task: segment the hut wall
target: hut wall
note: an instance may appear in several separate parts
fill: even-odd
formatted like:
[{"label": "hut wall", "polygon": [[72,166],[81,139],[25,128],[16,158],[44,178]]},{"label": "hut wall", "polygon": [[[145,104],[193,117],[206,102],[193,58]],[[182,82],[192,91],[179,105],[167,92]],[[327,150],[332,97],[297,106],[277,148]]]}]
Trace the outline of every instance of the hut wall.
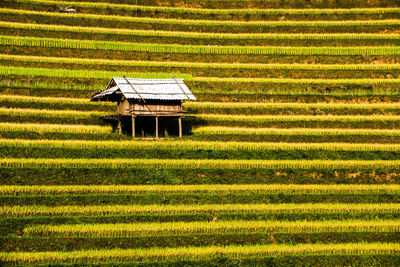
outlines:
[{"label": "hut wall", "polygon": [[160,113],[172,114],[175,113],[182,113],[181,101],[146,101],[146,104],[141,103],[137,100],[130,100],[126,99],[121,101],[118,107],[118,113],[122,115],[130,115],[137,114],[150,115]]}]

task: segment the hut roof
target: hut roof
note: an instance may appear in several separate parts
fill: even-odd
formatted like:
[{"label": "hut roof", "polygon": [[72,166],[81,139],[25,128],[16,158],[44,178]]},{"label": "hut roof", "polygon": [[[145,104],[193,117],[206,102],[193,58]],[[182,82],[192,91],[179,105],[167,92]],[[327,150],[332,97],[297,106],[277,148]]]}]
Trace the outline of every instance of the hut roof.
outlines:
[{"label": "hut roof", "polygon": [[182,79],[147,79],[125,78],[112,78],[108,84],[106,89],[93,95],[92,97],[92,101],[118,101],[122,94],[126,99],[165,100],[197,100],[184,83]]}]

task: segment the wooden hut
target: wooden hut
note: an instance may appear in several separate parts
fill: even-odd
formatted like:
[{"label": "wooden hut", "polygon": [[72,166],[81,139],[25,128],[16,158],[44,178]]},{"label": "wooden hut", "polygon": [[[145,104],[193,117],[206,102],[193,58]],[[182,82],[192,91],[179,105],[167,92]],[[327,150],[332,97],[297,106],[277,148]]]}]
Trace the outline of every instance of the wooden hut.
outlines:
[{"label": "wooden hut", "polygon": [[182,137],[182,125],[181,118],[183,117],[182,102],[186,100],[197,100],[194,96],[183,82],[183,79],[160,79],[139,79],[122,77],[124,78],[112,78],[109,82],[105,90],[96,93],[92,96],[91,101],[112,101],[118,103],[117,111],[118,125],[121,133],[121,117],[131,117],[132,127],[132,136],[135,136],[135,118],[144,116],[151,117],[155,117],[155,131],[157,139],[159,134],[159,117],[168,118],[178,118],[179,136]]}]

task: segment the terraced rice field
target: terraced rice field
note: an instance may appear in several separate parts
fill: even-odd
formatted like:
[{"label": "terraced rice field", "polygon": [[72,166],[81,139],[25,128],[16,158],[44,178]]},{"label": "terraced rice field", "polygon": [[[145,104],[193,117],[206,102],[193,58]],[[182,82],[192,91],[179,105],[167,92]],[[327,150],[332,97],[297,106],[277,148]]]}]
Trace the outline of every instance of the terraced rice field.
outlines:
[{"label": "terraced rice field", "polygon": [[[2,0],[0,7],[0,266],[65,265],[214,266],[400,266],[400,6],[398,0],[322,0],[263,1],[259,0],[140,0],[95,1],[91,0]],[[152,135],[134,139],[128,135],[121,135],[99,117],[116,111],[115,103],[89,102],[91,95],[96,91],[104,89],[110,78],[123,76],[135,78],[183,78],[199,101],[185,103],[184,137],[164,136],[157,141]],[[77,13],[60,13],[64,7],[76,7]]]}]

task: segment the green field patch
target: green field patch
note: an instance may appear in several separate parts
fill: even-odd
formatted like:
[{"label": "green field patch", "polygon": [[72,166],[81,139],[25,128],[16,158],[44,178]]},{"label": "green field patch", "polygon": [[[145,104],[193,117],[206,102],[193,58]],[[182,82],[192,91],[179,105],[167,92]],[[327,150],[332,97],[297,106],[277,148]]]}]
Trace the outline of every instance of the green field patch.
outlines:
[{"label": "green field patch", "polygon": [[264,47],[216,46],[177,45],[161,44],[147,44],[123,42],[97,41],[85,40],[76,40],[47,38],[25,37],[6,36],[0,36],[0,45],[27,46],[37,46],[65,48],[84,49],[96,49],[122,51],[141,51],[150,52],[173,53],[208,54],[244,54],[269,55],[273,54],[284,55],[334,55],[338,56],[343,55],[400,55],[400,48],[396,47],[308,47]]}]

